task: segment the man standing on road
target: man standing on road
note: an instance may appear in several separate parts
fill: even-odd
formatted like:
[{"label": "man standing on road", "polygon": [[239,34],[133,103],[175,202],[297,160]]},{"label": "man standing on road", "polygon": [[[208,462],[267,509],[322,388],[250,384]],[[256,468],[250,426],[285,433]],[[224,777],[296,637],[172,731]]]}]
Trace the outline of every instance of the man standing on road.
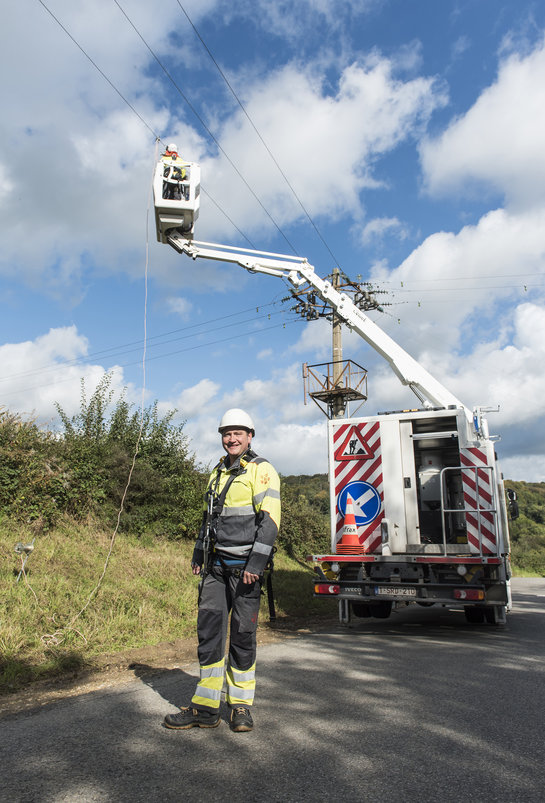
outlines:
[{"label": "man standing on road", "polygon": [[254,699],[256,654],[256,632],[263,574],[271,558],[280,522],[280,484],[278,474],[269,462],[257,456],[250,447],[255,431],[252,419],[245,411],[235,408],[227,411],[222,418],[218,429],[226,455],[213,470],[208,483],[204,521],[193,553],[192,570],[195,575],[201,574],[198,626],[200,678],[189,706],[165,717],[164,723],[167,728],[184,729],[193,727],[212,728],[220,724],[219,712],[225,665],[224,655],[229,613],[231,612],[230,642],[226,672],[227,687],[226,700],[230,708],[229,725],[234,732],[252,731],[253,723],[250,711]]}]

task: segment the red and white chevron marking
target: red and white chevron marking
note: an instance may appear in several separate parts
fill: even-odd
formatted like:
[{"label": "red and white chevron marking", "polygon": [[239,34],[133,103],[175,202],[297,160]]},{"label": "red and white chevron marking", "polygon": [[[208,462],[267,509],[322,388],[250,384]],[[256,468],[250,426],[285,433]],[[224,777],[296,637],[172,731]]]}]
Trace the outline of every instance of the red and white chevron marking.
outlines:
[{"label": "red and white chevron marking", "polygon": [[493,473],[487,465],[486,454],[478,448],[460,449],[462,480],[468,541],[472,552],[480,552],[479,536],[482,540],[482,550],[484,554],[495,554],[497,550],[497,541],[494,509],[494,496],[492,487]]},{"label": "red and white chevron marking", "polygon": [[[354,481],[365,481],[374,486],[380,496],[382,504],[381,511],[375,520],[366,526],[358,526],[358,538],[364,549],[364,553],[376,552],[381,547],[381,522],[384,516],[383,506],[384,502],[380,432],[379,422],[369,422],[356,425],[359,432],[368,445],[373,457],[362,459],[335,461],[335,497],[337,497],[347,483]],[[342,424],[333,430],[333,453],[338,449],[342,444],[353,424]],[[336,539],[340,540],[343,524],[343,518],[337,508],[336,515]]]}]

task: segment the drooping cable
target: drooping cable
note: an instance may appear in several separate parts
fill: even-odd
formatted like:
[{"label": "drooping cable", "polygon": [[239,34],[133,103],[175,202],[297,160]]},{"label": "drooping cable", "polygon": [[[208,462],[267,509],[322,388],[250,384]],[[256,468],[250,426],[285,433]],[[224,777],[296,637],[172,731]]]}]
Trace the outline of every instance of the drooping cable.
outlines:
[{"label": "drooping cable", "polygon": [[[283,309],[269,313],[259,314],[251,318],[242,318],[243,313],[256,310],[255,306],[245,310],[212,319],[199,324],[193,324],[154,336],[147,339],[148,347],[160,347],[176,341],[187,339],[191,337],[206,335],[210,331],[216,332],[220,330],[252,323],[284,313]],[[141,341],[132,341],[132,342],[94,352],[83,359],[76,358],[71,360],[54,363],[36,368],[0,377],[0,382],[6,382],[13,379],[38,376],[58,370],[59,366],[63,368],[88,364],[95,359],[107,357],[111,359],[140,349]],[[149,341],[158,340],[181,332],[188,332],[179,336],[153,343]],[[218,326],[218,321],[236,317],[236,321]],[[239,337],[239,335],[223,337],[224,342]],[[192,330],[211,325],[209,330],[205,329],[196,333]],[[147,359],[159,359],[167,355],[160,354]],[[262,305],[263,308],[275,305],[275,301]],[[131,362],[119,366],[124,367],[135,364]]]},{"label": "drooping cable", "polygon": [[[151,357],[147,356],[147,363],[158,360],[203,348],[214,346],[245,337],[248,338],[248,332],[244,331],[240,333],[229,337],[224,337],[164,353]],[[274,329],[282,328],[300,322],[301,318],[293,318],[295,319],[274,324],[255,331],[254,334],[259,334],[263,332],[268,332]],[[43,388],[43,383],[14,391],[3,392],[3,397],[24,393]],[[120,364],[119,368],[126,368],[140,363],[140,360]],[[69,378],[56,380],[54,384],[58,385],[73,381],[73,377],[67,377]]]},{"label": "drooping cable", "polygon": [[296,249],[258,196],[227,153],[194,106],[143,36],[117,0],[112,0],[116,5],[166,76],[218,148],[260,206],[294,254],[298,255]]},{"label": "drooping cable", "polygon": [[311,225],[326,248],[333,260],[336,266],[340,267],[340,263],[333,253],[329,245],[318,228],[289,179],[280,165],[243,104],[223,71],[193,22],[180,0],[176,0],[178,5],[184,14],[196,35],[212,61],[236,101],[264,147],[309,221]]},{"label": "drooping cable", "polygon": [[51,16],[64,32],[90,62],[111,87],[140,120],[143,124],[152,134],[156,140],[160,137],[120,91],[79,43],[72,35],[57,17],[42,0],[37,0],[47,12]]},{"label": "drooping cable", "polygon": [[145,416],[146,368],[147,342],[147,314],[148,292],[149,246],[149,218],[153,188],[153,177],[158,159],[158,148],[159,138],[157,138],[155,155],[151,182],[148,197],[146,216],[146,238],[144,280],[143,342],[142,361],[142,386],[139,428],[132,458],[125,486],[118,509],[116,523],[110,539],[109,547],[101,574],[96,584],[88,596],[84,605],[72,618],[66,628],[59,628],[55,633],[42,636],[42,642],[47,643],[46,639],[50,639],[50,643],[60,643],[67,631],[77,632],[80,636],[83,635],[74,629],[74,624],[82,615],[89,606],[99,590],[106,574],[114,547],[119,529],[126,498],[131,482],[142,438]]},{"label": "drooping cable", "polygon": [[[154,140],[163,142],[151,125],[145,119],[115,85],[112,80],[108,77],[93,59],[51,10],[43,0],[37,0],[41,5],[69,38],[94,67],[109,85],[150,132],[153,134]],[[226,218],[238,233],[249,243],[251,247],[255,248],[252,242],[233,221],[217,201],[201,186],[201,190]]]},{"label": "drooping cable", "polygon": [[204,187],[201,182],[201,191],[212,203],[225,217],[234,228],[241,236],[250,246],[252,248],[256,251],[256,246],[248,236],[242,232],[240,228],[235,224],[231,218],[225,211],[214,199]]}]

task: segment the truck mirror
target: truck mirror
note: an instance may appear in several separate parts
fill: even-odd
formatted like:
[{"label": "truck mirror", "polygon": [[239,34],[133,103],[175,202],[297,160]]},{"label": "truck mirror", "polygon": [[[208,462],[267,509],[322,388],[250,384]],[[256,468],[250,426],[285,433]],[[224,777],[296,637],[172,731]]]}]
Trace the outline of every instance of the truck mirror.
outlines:
[{"label": "truck mirror", "polygon": [[508,505],[509,512],[511,520],[516,520],[519,516],[519,508],[517,500],[517,496],[516,492],[512,489],[507,489]]}]

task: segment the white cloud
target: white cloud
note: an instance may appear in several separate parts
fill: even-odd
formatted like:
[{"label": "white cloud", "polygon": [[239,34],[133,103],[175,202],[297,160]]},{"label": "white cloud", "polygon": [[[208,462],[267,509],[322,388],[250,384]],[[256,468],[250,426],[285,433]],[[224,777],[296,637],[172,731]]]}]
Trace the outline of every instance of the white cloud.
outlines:
[{"label": "white cloud", "polygon": [[501,63],[496,82],[484,91],[470,110],[450,125],[439,137],[425,141],[421,149],[422,162],[427,190],[434,195],[475,190],[475,185],[485,186],[504,195],[508,205],[527,207],[537,202],[542,203],[545,196],[545,81],[545,40],[529,55],[512,54]]},{"label": "white cloud", "polygon": [[13,190],[15,185],[8,177],[8,172],[5,165],[0,164],[0,203],[1,203],[8,199],[11,194]]},{"label": "white cloud", "polygon": [[323,416],[321,422],[311,425],[304,425],[296,423],[276,426],[271,430],[266,429],[255,443],[256,450],[265,457],[270,460],[277,470],[284,475],[307,473],[327,473],[328,469],[327,456],[327,437],[326,420]]},{"label": "white cloud", "polygon": [[332,341],[331,324],[323,318],[310,322],[305,325],[299,338],[289,349],[295,353],[304,355],[305,360],[309,359],[325,361],[329,360],[331,355],[331,345]]},{"label": "white cloud", "polygon": [[[289,351],[301,355],[304,361],[309,363],[316,362],[329,362],[332,358],[332,334],[331,323],[324,318],[320,318],[309,322],[305,325],[298,340],[290,347]],[[362,347],[363,342],[357,334],[342,327],[342,343],[346,358],[350,358],[351,353],[359,351]]]},{"label": "white cloud", "polygon": [[[494,431],[500,431],[509,461],[515,461],[516,450],[532,450],[538,458],[545,442],[537,433],[545,430],[545,383],[536,367],[544,361],[545,308],[540,301],[545,265],[545,207],[543,200],[545,152],[545,93],[541,79],[545,64],[545,48],[543,44],[525,56],[512,55],[501,63],[496,82],[482,93],[468,113],[454,120],[440,136],[423,144],[421,153],[426,185],[430,193],[458,196],[476,181],[504,194],[508,207],[487,212],[476,224],[463,227],[459,232],[438,232],[425,239],[398,268],[390,272],[384,264],[375,266],[374,277],[387,279],[397,291],[398,300],[419,301],[400,308],[401,326],[396,328],[393,336],[469,407],[480,404],[500,405],[500,415],[490,418]],[[524,303],[524,298],[533,288],[532,303]],[[395,327],[384,320],[385,327],[391,332]],[[519,454],[519,465],[529,465]]]},{"label": "white cloud", "polygon": [[[245,106],[256,126],[260,130],[309,213],[313,216],[327,214],[330,221],[343,213],[358,217],[362,213],[359,195],[362,189],[380,186],[373,174],[373,163],[377,156],[387,153],[408,138],[415,136],[434,110],[445,102],[444,92],[429,78],[417,78],[404,82],[395,78],[393,61],[375,54],[342,70],[335,95],[326,91],[325,73],[310,66],[302,68],[292,63],[252,83],[246,88]],[[264,158],[265,151],[242,112],[236,112],[223,126],[219,138],[225,150],[237,165],[242,175],[251,178],[251,186],[281,226],[300,217],[303,213],[270,158]],[[246,228],[270,227],[270,221],[221,155],[215,162],[204,159],[203,169],[214,198],[227,207],[237,209],[237,217],[245,221]],[[208,226],[227,228],[228,224],[215,216],[211,224],[213,210],[208,209]]]},{"label": "white cloud", "polygon": [[284,474],[299,473],[301,465],[310,473],[328,470],[322,458],[326,453],[327,439],[323,423],[319,443],[313,443],[312,434],[320,426],[323,416],[313,403],[303,405],[301,366],[297,363],[273,370],[268,379],[248,379],[238,387],[223,393],[216,383],[205,380],[189,390],[193,402],[191,406],[182,404],[182,395],[175,405],[187,421],[185,431],[190,437],[198,458],[204,464],[214,464],[222,453],[217,427],[222,414],[231,407],[239,407],[249,412],[256,425],[255,448],[274,462],[277,469]]},{"label": "white cloud", "polygon": [[168,409],[177,408],[182,419],[190,419],[199,416],[203,411],[217,395],[220,385],[212,380],[206,378],[201,380],[195,385],[189,388],[184,389],[173,403],[163,403],[162,407],[165,413]]},{"label": "white cloud", "polygon": [[166,301],[167,308],[170,312],[180,316],[184,320],[188,319],[193,306],[190,301],[182,297],[169,297]]},{"label": "white cloud", "polygon": [[[414,302],[398,309],[403,325],[401,330],[405,346],[414,353],[429,347],[430,335],[441,353],[459,347],[468,332],[479,329],[479,319],[470,317],[475,314],[481,316],[482,326],[494,312],[489,324],[499,330],[506,319],[496,317],[495,306],[501,299],[523,297],[527,288],[540,282],[545,273],[545,207],[514,214],[502,209],[492,211],[482,217],[477,224],[463,227],[458,233],[438,232],[425,239],[396,270],[388,272],[384,265],[376,265],[372,278],[379,282],[385,279],[396,292],[396,299]],[[382,325],[389,330],[393,328],[393,322],[383,318]],[[418,308],[415,301],[421,301],[422,307]]]},{"label": "white cloud", "polygon": [[[34,415],[42,422],[49,422],[56,418],[56,402],[70,416],[79,411],[82,379],[85,385],[88,399],[107,370],[112,374],[111,387],[116,395],[122,393],[124,385],[122,368],[115,365],[106,369],[101,365],[83,363],[88,351],[88,343],[86,338],[78,333],[75,326],[51,329],[47,334],[38,337],[33,341],[0,345],[0,363],[2,367],[2,378],[0,382],[0,398],[6,407],[25,416]],[[129,386],[129,395],[134,398],[134,389]]]},{"label": "white cloud", "polygon": [[354,19],[373,10],[380,5],[381,0],[298,0],[297,4],[289,0],[276,0],[272,2],[265,0],[244,0],[230,7],[231,13],[240,13],[243,9],[245,14],[250,14],[257,24],[268,31],[281,37],[291,39],[305,35],[309,37],[318,18],[320,26],[325,23],[329,30],[342,29]]},{"label": "white cloud", "polygon": [[[282,475],[306,473],[327,473],[327,439],[326,420],[323,416],[316,422],[311,424],[295,423],[274,423],[255,417],[256,433],[252,446],[258,454],[267,458]],[[196,451],[197,459],[205,466],[212,467],[223,454],[220,437],[217,431],[218,419],[209,415],[200,419],[188,421],[184,431],[190,436],[192,448]]]},{"label": "white cloud", "polygon": [[[469,354],[454,356],[448,353],[427,368],[468,406],[500,403],[500,414],[491,417],[491,430],[503,434],[500,452],[506,476],[517,477],[516,471],[525,471],[524,479],[538,481],[542,455],[545,448],[545,375],[535,367],[545,364],[545,308],[527,302],[516,309],[512,330],[496,340],[482,343]],[[191,439],[191,446],[202,463],[213,464],[222,453],[216,425],[227,407],[238,406],[248,409],[257,424],[256,450],[270,459],[283,474],[326,471],[326,441],[325,418],[312,403],[303,406],[299,362],[273,372],[268,379],[250,379],[227,394],[219,383],[207,378],[182,391],[172,403],[163,400],[159,405],[161,415],[177,406],[180,419],[187,421],[185,431]],[[3,365],[2,399],[13,410],[28,414],[35,412],[41,421],[51,421],[56,417],[55,402],[59,402],[70,416],[79,410],[80,378],[85,380],[88,397],[106,372],[104,366],[83,364],[88,348],[87,341],[72,327],[52,330],[34,341],[0,346],[0,359]],[[370,363],[370,399],[357,415],[373,415],[379,410],[399,409],[415,402],[412,393],[401,385],[383,360]],[[121,393],[124,384],[122,369],[114,367],[112,385],[116,394]],[[134,389],[129,387],[130,400],[138,402]],[[532,465],[528,459],[530,453],[536,458]],[[362,347],[358,337],[352,345]],[[21,365],[25,366],[26,375],[21,375]]]},{"label": "white cloud", "polygon": [[496,342],[480,343],[471,354],[457,359],[456,374],[452,382],[454,392],[465,393],[470,405],[482,404],[500,405],[500,413],[494,420],[499,428],[516,428],[533,421],[540,427],[545,419],[545,373],[537,367],[545,364],[545,308],[527,302],[518,306],[514,312],[512,337],[505,343],[500,345]]},{"label": "white cloud", "polygon": [[[498,447],[506,476],[516,477],[511,471],[528,469],[531,464],[528,458],[532,455],[535,459],[534,471],[521,478],[536,482],[545,451],[545,374],[539,369],[545,362],[545,306],[533,303],[522,303],[510,311],[504,309],[505,324],[490,332],[490,338],[473,342],[464,352],[456,352],[439,338],[422,338],[423,346],[420,352],[413,350],[413,354],[429,372],[470,409],[476,406],[499,406],[499,413],[489,415],[490,431],[503,437]],[[361,414],[370,415],[379,410],[401,409],[416,402],[408,388],[404,388],[384,364],[371,361],[365,366],[369,368],[369,401]],[[397,332],[396,341],[406,345]]]},{"label": "white cloud", "polygon": [[454,41],[451,49],[453,58],[456,59],[460,58],[470,47],[471,45],[470,41],[468,37],[463,34]]},{"label": "white cloud", "polygon": [[[9,191],[9,201],[2,209],[5,234],[0,249],[0,273],[26,278],[36,288],[66,297],[77,290],[82,273],[95,261],[102,271],[143,273],[148,198],[154,161],[154,137],[45,10],[38,5],[31,12],[16,3],[4,15],[4,45],[0,53],[0,69],[12,75],[3,100],[5,112],[9,109],[10,130],[0,144],[0,204]],[[202,153],[202,141],[187,123],[171,119],[166,105],[165,84],[148,76],[149,52],[113,3],[100,2],[100,14],[95,3],[87,1],[75,4],[60,0],[54,5],[56,15],[109,79],[154,131],[180,137],[198,159]],[[181,23],[181,11],[174,5],[159,14],[141,2],[127,4],[127,12],[161,54],[172,49],[168,34]],[[154,274],[173,283],[169,255],[164,255]],[[20,61],[20,42],[34,57]],[[215,274],[204,266],[204,276]],[[156,239],[150,226],[150,239]],[[192,274],[185,282],[196,280]]]},{"label": "white cloud", "polygon": [[505,478],[515,480],[522,480],[528,482],[545,482],[545,455],[527,455],[507,458],[501,460],[501,468]]},{"label": "white cloud", "polygon": [[387,234],[392,235],[401,240],[408,238],[408,231],[405,225],[396,217],[382,217],[375,218],[366,223],[360,233],[360,240],[362,244],[366,245],[374,241],[382,241]]},{"label": "white cloud", "polygon": [[[77,297],[87,271],[142,273],[148,196],[153,164],[153,135],[53,20],[41,7],[31,16],[18,4],[11,7],[4,25],[10,32],[0,57],[6,75],[17,62],[9,87],[10,134],[1,143],[0,195],[9,193],[0,258],[0,273],[15,275],[52,294]],[[244,104],[311,214],[333,218],[345,212],[358,218],[362,212],[359,197],[361,189],[379,184],[372,171],[375,158],[418,132],[445,97],[431,78],[398,79],[396,61],[373,54],[344,68],[333,93],[328,82],[327,66],[289,64],[263,76],[254,74],[245,87]],[[272,223],[222,156],[215,157],[181,101],[169,110],[174,89],[148,69],[152,56],[114,4],[85,2],[74,4],[58,0],[54,13],[154,132],[183,144],[183,155],[203,164],[203,186],[245,231],[275,231]],[[303,213],[238,107],[226,118],[224,109],[210,107],[210,116],[222,120],[214,128],[220,142],[281,226],[300,218]],[[127,12],[154,50],[177,59],[191,58],[186,40],[179,49],[170,35],[187,29],[187,22],[174,3],[158,13],[139,1],[127,4]],[[199,235],[214,240],[233,233],[231,225],[203,193]],[[155,277],[174,286],[181,284],[180,272],[171,268],[177,258],[162,247],[160,260],[151,249]],[[184,278],[190,286],[212,283],[225,286],[227,280],[218,267],[205,263]],[[340,9],[349,14],[366,10],[369,2],[329,4],[312,0],[313,11],[334,18]],[[188,9],[196,22],[215,5],[210,1]],[[21,40],[34,57],[21,64],[18,51]]]}]

